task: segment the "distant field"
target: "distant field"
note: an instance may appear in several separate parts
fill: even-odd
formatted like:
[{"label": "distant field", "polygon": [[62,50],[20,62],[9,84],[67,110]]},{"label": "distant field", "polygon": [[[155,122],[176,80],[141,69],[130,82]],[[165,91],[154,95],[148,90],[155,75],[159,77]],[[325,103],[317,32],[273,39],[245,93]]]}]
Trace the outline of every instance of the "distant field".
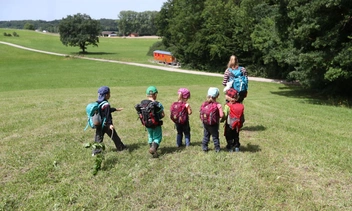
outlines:
[{"label": "distant field", "polygon": [[[98,47],[90,46],[86,47],[89,54],[83,56],[98,58],[110,59],[129,62],[135,62],[149,64],[151,63],[148,60],[154,59],[146,54],[149,48],[156,42],[161,40],[155,37],[142,39],[138,38],[135,39],[131,38],[122,39],[124,38],[114,38],[100,37],[99,40]],[[0,41],[9,42],[27,47],[34,48],[40,50],[72,55],[77,55],[81,50],[77,47],[66,47],[61,43],[60,38],[58,34],[42,33],[33,31],[23,30],[6,29],[0,28]],[[4,32],[13,34],[14,30],[20,37],[7,37],[3,36]]]},{"label": "distant field", "polygon": [[[222,152],[216,154],[210,141],[210,153],[203,153],[200,146],[203,134],[202,126],[199,119],[199,107],[205,99],[207,90],[211,85],[222,89],[220,77],[202,76],[162,71],[156,69],[54,56],[27,51],[0,44],[0,119],[0,178],[0,210],[196,210],[352,210],[352,159],[351,136],[352,109],[342,106],[333,106],[325,99],[317,99],[295,86],[250,81],[248,97],[244,101],[246,122],[241,134],[241,153],[227,153],[222,124],[219,129]],[[111,106],[125,108],[121,112],[113,113],[113,119],[118,133],[130,150],[123,152],[116,152],[111,140],[106,136],[104,142],[107,148],[102,168],[95,177],[91,174],[95,159],[84,145],[93,141],[94,130],[84,130],[86,122],[85,105],[97,99],[97,89],[104,84],[111,88]],[[148,152],[147,133],[138,120],[133,106],[145,97],[145,89],[150,85],[155,85],[159,90],[158,100],[164,104],[166,116],[163,127],[163,136],[158,159],[153,159]],[[175,143],[176,133],[174,126],[168,116],[171,103],[177,99],[177,89],[185,86],[191,90],[190,104],[194,113],[190,116],[192,146],[188,148],[177,148]],[[142,63],[147,61],[147,57],[142,55],[156,39],[107,39],[100,42],[108,44],[92,50],[111,53],[91,56],[109,56]],[[75,52],[76,48],[68,48],[61,45],[56,36],[18,30],[19,38],[8,38],[1,35],[6,30],[0,29],[0,41],[6,41],[33,48],[61,53]],[[141,57],[135,57],[133,51],[138,49]],[[221,92],[219,102],[224,103],[224,96]]]}]

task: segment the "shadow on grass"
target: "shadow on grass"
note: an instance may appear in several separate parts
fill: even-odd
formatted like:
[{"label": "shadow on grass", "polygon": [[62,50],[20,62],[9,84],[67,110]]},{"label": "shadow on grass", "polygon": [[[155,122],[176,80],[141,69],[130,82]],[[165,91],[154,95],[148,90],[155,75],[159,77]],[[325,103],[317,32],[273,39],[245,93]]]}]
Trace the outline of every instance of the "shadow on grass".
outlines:
[{"label": "shadow on grass", "polygon": [[182,147],[178,147],[174,146],[176,147],[172,147],[166,146],[168,147],[161,147],[160,149],[160,153],[159,153],[160,155],[165,154],[169,154],[179,151],[185,150],[187,148],[183,146]]},{"label": "shadow on grass", "polygon": [[258,145],[254,145],[250,143],[249,143],[245,146],[242,145],[240,148],[242,152],[249,152],[253,153],[261,151],[260,146]]},{"label": "shadow on grass", "polygon": [[78,56],[83,56],[88,55],[86,56],[91,55],[116,55],[117,53],[101,52],[84,52],[86,53],[80,52],[71,52],[71,55]]},{"label": "shadow on grass", "polygon": [[[118,162],[118,156],[111,156],[113,157],[105,158],[105,160],[103,162],[102,169],[100,170],[108,170],[114,168],[115,166]],[[139,149],[141,147],[145,147],[145,144],[143,143],[132,143],[134,144],[129,144],[127,145],[128,149],[127,150],[117,151],[117,149],[115,148],[111,150],[114,153],[130,153],[134,151],[135,150]]]},{"label": "shadow on grass", "polygon": [[116,156],[112,156],[114,157],[109,157],[109,159],[105,159],[103,162],[103,164],[101,170],[106,171],[111,169],[115,167],[115,166],[118,162],[118,157]]},{"label": "shadow on grass", "polygon": [[127,148],[127,150],[120,151],[116,151],[118,150],[116,149],[111,150],[118,153],[121,153],[125,151],[129,152],[133,152],[135,150],[140,149],[138,148],[143,147],[147,145],[144,143],[134,143],[132,144],[126,144]]},{"label": "shadow on grass", "polygon": [[251,131],[262,131],[266,130],[266,127],[262,125],[258,125],[254,126],[245,126],[240,130]]},{"label": "shadow on grass", "polygon": [[352,98],[345,97],[341,96],[334,96],[318,92],[318,91],[315,92],[310,90],[306,90],[299,86],[295,85],[286,85],[285,87],[281,87],[280,86],[279,91],[272,91],[271,94],[287,97],[293,98],[297,98],[302,100],[302,102],[317,105],[339,106],[342,106],[350,108],[352,107]]}]

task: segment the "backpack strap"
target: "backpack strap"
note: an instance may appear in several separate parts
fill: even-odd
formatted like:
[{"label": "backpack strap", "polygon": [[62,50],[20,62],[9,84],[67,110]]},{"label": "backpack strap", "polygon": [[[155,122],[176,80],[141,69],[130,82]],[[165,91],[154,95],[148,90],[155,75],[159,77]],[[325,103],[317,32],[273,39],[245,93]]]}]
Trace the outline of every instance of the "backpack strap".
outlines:
[{"label": "backpack strap", "polygon": [[[101,116],[102,116],[101,113],[101,107],[105,104],[107,103],[110,104],[106,101],[102,101],[98,106],[98,111],[100,115]],[[104,125],[106,120],[106,118],[105,116],[102,120],[102,129]]]},{"label": "backpack strap", "polygon": [[88,120],[89,122],[89,118],[88,116],[87,124],[85,128],[84,129],[85,132],[89,126]]}]

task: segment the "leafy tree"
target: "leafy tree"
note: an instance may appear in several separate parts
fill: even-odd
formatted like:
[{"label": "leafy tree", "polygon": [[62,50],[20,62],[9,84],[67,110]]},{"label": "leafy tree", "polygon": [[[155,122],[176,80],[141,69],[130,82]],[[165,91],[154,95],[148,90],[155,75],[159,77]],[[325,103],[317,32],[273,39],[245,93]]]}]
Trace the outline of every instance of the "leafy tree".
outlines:
[{"label": "leafy tree", "polygon": [[102,31],[117,31],[117,25],[116,20],[108,19],[100,19],[99,22],[100,20],[100,24],[102,27]]},{"label": "leafy tree", "polygon": [[155,35],[157,31],[155,23],[155,19],[158,13],[159,12],[153,11],[144,11],[146,12],[141,12],[137,14],[137,22],[139,22],[139,26],[136,28],[136,32],[140,35]]},{"label": "leafy tree", "polygon": [[24,26],[24,29],[29,30],[35,30],[34,25],[30,23],[27,22]]},{"label": "leafy tree", "polygon": [[280,31],[281,37],[288,41],[285,52],[295,52],[295,54],[289,56],[286,61],[288,65],[292,66],[295,70],[290,72],[289,77],[299,80],[304,86],[316,89],[329,88],[330,91],[345,92],[347,95],[352,86],[352,62],[351,58],[352,52],[352,44],[351,40],[352,30],[352,2],[347,0],[338,0],[334,1],[326,0],[280,0],[280,12],[277,20],[281,28],[286,30]]},{"label": "leafy tree", "polygon": [[163,37],[162,42],[163,44],[166,48],[170,48],[171,33],[169,32],[169,28],[172,27],[171,20],[173,16],[173,1],[175,0],[168,0],[167,2],[163,3],[163,5],[160,11],[157,15],[155,19],[156,29],[157,27],[157,32],[156,34]]},{"label": "leafy tree", "polygon": [[118,23],[119,32],[121,35],[126,36],[132,33],[137,33],[140,35],[155,35],[157,31],[155,21],[156,15],[157,17],[158,12],[154,11],[148,11],[137,13],[139,12],[131,11],[121,11],[118,16],[117,25]]},{"label": "leafy tree", "polygon": [[98,46],[99,41],[98,37],[101,31],[100,21],[95,20],[91,19],[88,15],[79,13],[71,17],[70,15],[62,19],[59,25],[60,40],[64,45],[69,46],[77,46],[81,49],[84,54],[88,45]]},{"label": "leafy tree", "polygon": [[125,36],[131,34],[132,32],[136,32],[135,29],[135,27],[136,17],[138,13],[134,11],[121,11],[118,16],[118,20],[117,20],[119,32],[121,36],[122,35]]},{"label": "leafy tree", "polygon": [[[204,44],[205,42],[205,38],[200,31],[204,22],[201,14],[204,8],[204,0],[172,0],[167,3],[163,5],[162,16],[166,16],[165,11],[172,11],[172,14],[167,21],[170,26],[160,26],[165,28],[161,29],[161,31],[166,31],[167,37],[163,37],[163,42],[182,64],[187,64],[189,67],[197,69],[204,69],[204,67],[207,63],[201,62],[203,58],[207,58],[206,47]],[[160,16],[158,19],[158,24],[167,23],[160,21]]]}]

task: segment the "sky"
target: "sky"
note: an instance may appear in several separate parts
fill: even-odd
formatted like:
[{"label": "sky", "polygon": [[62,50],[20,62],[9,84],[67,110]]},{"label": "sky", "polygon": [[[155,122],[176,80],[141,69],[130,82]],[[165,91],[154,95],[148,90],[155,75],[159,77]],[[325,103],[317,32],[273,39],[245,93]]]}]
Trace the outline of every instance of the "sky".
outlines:
[{"label": "sky", "polygon": [[152,11],[159,11],[166,0],[0,0],[0,21],[19,20],[42,20],[46,21],[59,20],[65,18],[69,15],[74,15],[78,13],[89,15],[92,19],[117,19],[119,12],[129,10],[137,12]]}]

